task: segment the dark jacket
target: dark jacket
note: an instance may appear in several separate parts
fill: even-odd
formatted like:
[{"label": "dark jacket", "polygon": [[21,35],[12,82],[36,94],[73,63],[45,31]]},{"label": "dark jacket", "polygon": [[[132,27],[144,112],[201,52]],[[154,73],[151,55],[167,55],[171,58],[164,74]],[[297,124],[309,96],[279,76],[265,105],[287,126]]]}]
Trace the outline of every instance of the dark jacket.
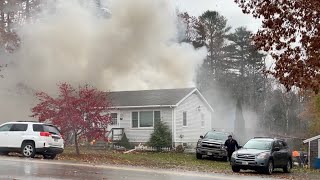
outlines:
[{"label": "dark jacket", "polygon": [[238,150],[239,148],[239,146],[236,140],[233,139],[229,140],[230,139],[226,140],[224,146],[228,147],[227,148],[227,151],[230,152],[234,152],[236,147]]}]

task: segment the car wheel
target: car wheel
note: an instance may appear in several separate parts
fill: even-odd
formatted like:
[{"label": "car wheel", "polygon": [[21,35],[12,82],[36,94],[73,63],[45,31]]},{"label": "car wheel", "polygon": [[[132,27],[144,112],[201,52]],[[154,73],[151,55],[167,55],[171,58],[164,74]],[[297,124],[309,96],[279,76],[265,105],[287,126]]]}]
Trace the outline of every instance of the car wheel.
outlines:
[{"label": "car wheel", "polygon": [[284,172],[286,173],[290,173],[292,166],[292,165],[290,158],[287,162],[287,164],[283,169]]},{"label": "car wheel", "polygon": [[23,144],[22,147],[22,155],[25,157],[29,157],[33,158],[35,155],[35,148],[34,144],[30,142],[27,142]]},{"label": "car wheel", "polygon": [[202,154],[198,153],[196,153],[196,158],[198,159],[202,159]]},{"label": "car wheel", "polygon": [[10,152],[4,151],[0,151],[0,155],[8,155],[9,153]]},{"label": "car wheel", "polygon": [[235,172],[240,172],[240,168],[237,166],[232,166],[232,171]]},{"label": "car wheel", "polygon": [[44,154],[43,157],[45,159],[54,159],[56,156],[56,154]]},{"label": "car wheel", "polygon": [[274,169],[274,165],[272,160],[269,160],[267,165],[264,170],[265,173],[271,175],[272,174]]}]

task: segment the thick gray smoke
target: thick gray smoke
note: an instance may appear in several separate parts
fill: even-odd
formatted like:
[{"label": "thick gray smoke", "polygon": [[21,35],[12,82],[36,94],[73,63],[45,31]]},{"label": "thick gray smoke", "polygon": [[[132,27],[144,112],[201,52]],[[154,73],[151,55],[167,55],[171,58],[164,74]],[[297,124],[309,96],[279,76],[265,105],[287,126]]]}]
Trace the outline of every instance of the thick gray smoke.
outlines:
[{"label": "thick gray smoke", "polygon": [[206,49],[195,50],[191,45],[178,43],[179,33],[177,20],[173,9],[170,9],[166,1],[152,0],[120,0],[112,1],[108,5],[112,15],[108,18],[99,18],[96,7],[80,5],[77,0],[57,0],[54,5],[49,2],[39,21],[28,24],[19,29],[19,34],[22,40],[22,47],[13,55],[11,64],[4,73],[5,78],[1,80],[0,99],[1,121],[24,119],[30,114],[30,109],[35,102],[33,94],[34,90],[41,90],[52,94],[56,93],[57,88],[56,84],[60,82],[68,82],[74,85],[87,83],[105,91],[112,90],[128,90],[141,89],[172,88],[194,86],[194,78],[196,69],[202,62],[206,55]]}]

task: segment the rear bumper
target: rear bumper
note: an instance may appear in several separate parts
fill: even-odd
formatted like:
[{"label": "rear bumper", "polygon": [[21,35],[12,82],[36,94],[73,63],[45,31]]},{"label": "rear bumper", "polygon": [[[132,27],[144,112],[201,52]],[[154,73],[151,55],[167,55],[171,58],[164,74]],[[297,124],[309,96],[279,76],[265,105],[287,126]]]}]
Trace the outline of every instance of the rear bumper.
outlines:
[{"label": "rear bumper", "polygon": [[59,154],[63,153],[64,149],[63,148],[53,147],[46,147],[42,148],[37,148],[36,151],[37,153],[46,154]]},{"label": "rear bumper", "polygon": [[196,151],[198,154],[205,155],[213,156],[218,157],[226,157],[227,155],[227,151],[222,149],[217,149],[201,148],[196,148]]}]

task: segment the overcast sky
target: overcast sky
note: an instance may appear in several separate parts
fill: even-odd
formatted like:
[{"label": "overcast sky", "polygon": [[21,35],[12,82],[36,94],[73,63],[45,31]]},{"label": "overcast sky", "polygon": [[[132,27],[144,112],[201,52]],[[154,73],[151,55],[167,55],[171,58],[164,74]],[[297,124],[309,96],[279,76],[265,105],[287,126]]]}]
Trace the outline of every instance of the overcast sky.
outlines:
[{"label": "overcast sky", "polygon": [[254,19],[251,15],[247,15],[243,14],[241,9],[234,2],[234,0],[171,0],[173,4],[173,6],[177,7],[182,12],[186,11],[190,14],[195,16],[199,16],[200,15],[204,12],[208,10],[212,10],[220,12],[222,15],[226,17],[230,26],[235,27],[245,26],[249,29],[253,31],[257,31],[261,24],[260,20]]}]

